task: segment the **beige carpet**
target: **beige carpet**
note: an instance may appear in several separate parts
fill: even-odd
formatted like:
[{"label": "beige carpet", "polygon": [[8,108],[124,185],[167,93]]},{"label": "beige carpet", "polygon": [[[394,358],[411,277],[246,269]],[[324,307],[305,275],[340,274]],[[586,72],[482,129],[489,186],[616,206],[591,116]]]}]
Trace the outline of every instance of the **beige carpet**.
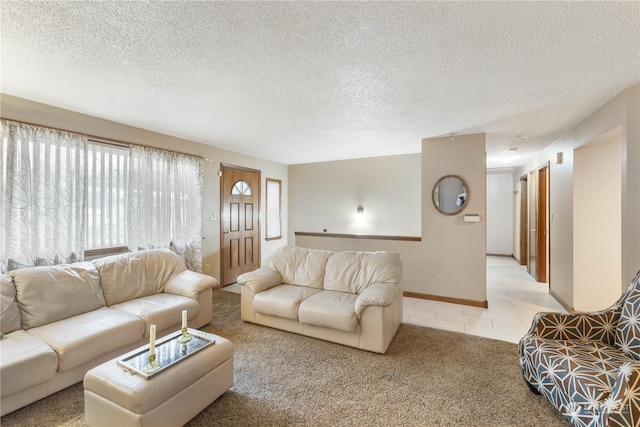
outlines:
[{"label": "beige carpet", "polygon": [[[517,345],[461,334],[408,325],[401,326],[386,355],[380,355],[260,326],[242,322],[239,313],[239,295],[217,290],[214,294],[214,320],[205,330],[229,338],[236,346],[233,388],[194,418],[187,426],[500,426],[570,426],[543,397],[531,393],[522,379],[518,366]],[[78,384],[4,417],[0,421],[1,426],[84,426],[82,384]]]}]

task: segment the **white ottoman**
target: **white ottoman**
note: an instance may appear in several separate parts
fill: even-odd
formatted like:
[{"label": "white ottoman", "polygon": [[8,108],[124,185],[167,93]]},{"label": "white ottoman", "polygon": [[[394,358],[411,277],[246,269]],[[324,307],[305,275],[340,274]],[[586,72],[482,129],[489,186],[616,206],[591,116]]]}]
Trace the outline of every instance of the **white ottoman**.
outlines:
[{"label": "white ottoman", "polygon": [[233,385],[233,359],[234,347],[231,342],[220,336],[199,332],[215,340],[215,344],[207,346],[191,356],[148,379],[126,371],[117,364],[118,358],[105,363],[87,372],[84,378],[85,418],[86,425],[91,427],[138,426],[182,426],[214,401]]}]

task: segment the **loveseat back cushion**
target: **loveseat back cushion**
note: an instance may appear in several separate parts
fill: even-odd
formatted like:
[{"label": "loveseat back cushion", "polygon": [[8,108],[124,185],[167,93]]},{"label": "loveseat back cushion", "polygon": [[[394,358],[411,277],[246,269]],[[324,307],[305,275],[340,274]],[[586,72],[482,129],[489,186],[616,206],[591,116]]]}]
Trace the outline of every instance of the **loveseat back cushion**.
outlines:
[{"label": "loveseat back cushion", "polygon": [[625,292],[627,296],[624,302],[616,330],[616,337],[615,346],[622,351],[632,357],[636,360],[640,360],[640,271],[632,281]]},{"label": "loveseat back cushion", "polygon": [[173,277],[186,269],[183,261],[173,252],[167,249],[152,249],[97,259],[93,261],[100,274],[100,281],[106,302],[108,306],[163,292],[165,284]]},{"label": "loveseat back cushion", "polygon": [[0,326],[2,334],[7,334],[21,329],[21,321],[20,310],[16,300],[16,290],[11,276],[7,274],[0,275]]},{"label": "loveseat back cushion", "polygon": [[322,289],[327,261],[333,252],[324,250],[320,250],[295,247],[283,247],[265,261],[264,266],[279,273],[281,275],[283,283],[314,288],[318,289]]},{"label": "loveseat back cushion", "polygon": [[399,254],[385,251],[373,252],[350,252],[334,252],[327,262],[324,284],[324,289],[328,290],[358,294],[374,283],[391,284],[401,286],[402,274],[402,266]]},{"label": "loveseat back cushion", "polygon": [[99,285],[99,277],[97,269],[91,262],[81,262],[71,264],[35,267],[11,271],[16,290],[17,299],[21,314],[22,328],[26,330],[54,322],[97,309],[105,305],[104,297]]}]

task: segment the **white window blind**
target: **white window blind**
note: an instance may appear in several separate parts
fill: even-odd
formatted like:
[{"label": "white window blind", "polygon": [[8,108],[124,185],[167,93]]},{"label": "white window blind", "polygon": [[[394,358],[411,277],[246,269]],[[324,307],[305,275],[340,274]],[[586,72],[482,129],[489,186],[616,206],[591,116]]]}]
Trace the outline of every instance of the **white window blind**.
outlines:
[{"label": "white window blind", "polygon": [[89,141],[88,150],[88,177],[87,200],[86,243],[85,248],[89,250],[116,247],[127,246],[128,242],[127,220],[128,186],[127,182],[129,170],[129,148],[102,144],[94,141]]}]

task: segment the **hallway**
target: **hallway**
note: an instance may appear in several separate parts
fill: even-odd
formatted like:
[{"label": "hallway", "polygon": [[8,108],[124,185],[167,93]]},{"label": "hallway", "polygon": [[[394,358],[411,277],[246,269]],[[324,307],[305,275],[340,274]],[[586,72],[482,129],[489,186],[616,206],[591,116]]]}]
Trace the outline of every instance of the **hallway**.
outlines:
[{"label": "hallway", "polygon": [[516,343],[527,332],[536,313],[542,311],[567,312],[562,306],[549,295],[547,284],[537,283],[527,272],[525,266],[520,266],[513,258],[487,256],[487,293],[488,309],[414,298],[404,297],[404,309],[403,322],[407,323],[469,334]]}]

